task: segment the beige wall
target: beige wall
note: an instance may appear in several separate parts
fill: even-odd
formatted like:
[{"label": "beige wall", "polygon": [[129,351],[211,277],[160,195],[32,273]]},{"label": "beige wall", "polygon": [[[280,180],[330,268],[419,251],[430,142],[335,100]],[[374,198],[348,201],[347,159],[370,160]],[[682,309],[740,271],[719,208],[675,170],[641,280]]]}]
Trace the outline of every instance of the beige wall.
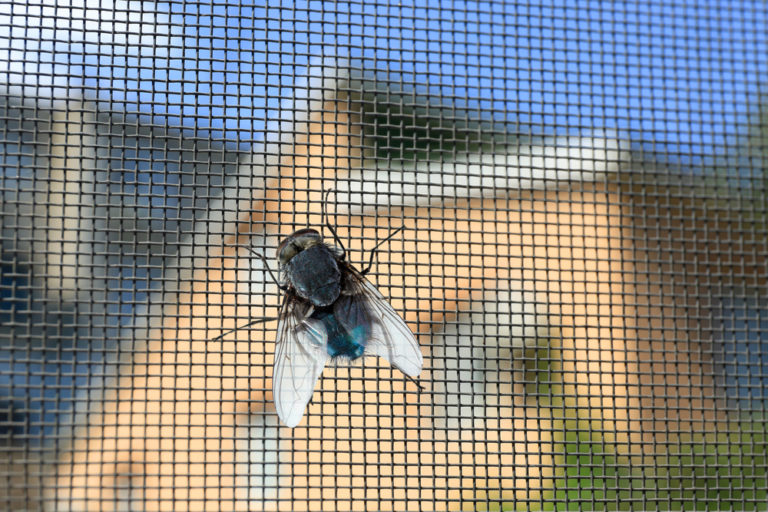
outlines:
[{"label": "beige wall", "polygon": [[[236,283],[243,278],[242,263],[230,248],[198,271],[175,311],[166,308],[163,328],[154,332],[146,349],[121,369],[117,383],[59,459],[56,497],[62,510],[119,510],[121,500],[136,500],[142,510],[257,510],[263,507],[285,510],[361,510],[364,498],[378,500],[381,510],[454,509],[462,498],[475,498],[474,488],[506,489],[520,498],[535,498],[553,472],[552,418],[546,410],[517,394],[488,418],[460,431],[432,429],[431,370],[443,363],[432,357],[443,323],[463,314],[502,282],[521,288],[521,295],[545,306],[551,323],[560,325],[564,389],[576,394],[579,410],[606,430],[623,452],[639,452],[653,438],[650,428],[690,428],[705,418],[697,410],[714,406],[704,358],[668,361],[663,339],[675,321],[662,314],[668,309],[662,283],[643,282],[650,268],[634,243],[637,233],[620,189],[585,183],[565,191],[524,192],[516,196],[389,211],[393,219],[405,219],[406,228],[379,254],[376,283],[418,335],[426,360],[422,380],[427,391],[421,395],[384,364],[368,359],[364,368],[327,370],[301,425],[292,430],[276,426],[270,390],[274,324],[211,341],[219,332],[247,319],[250,312]],[[295,227],[320,224],[321,193],[332,178],[361,163],[346,148],[361,146],[351,133],[354,119],[331,113],[310,125],[309,136],[285,161],[265,200],[253,204],[254,215],[237,229],[242,235],[266,225],[281,225],[285,234]],[[356,258],[401,221],[344,216],[340,221],[356,227],[342,233]],[[270,479],[263,495],[254,481],[254,446],[280,453],[279,480]],[[675,330],[675,338],[694,345],[684,330]],[[282,440],[258,444],[265,432]],[[229,244],[248,239],[231,237]],[[279,495],[271,487],[285,486]],[[277,305],[276,294],[266,302]],[[661,410],[670,423],[659,420]],[[637,291],[648,297],[638,302]]]}]

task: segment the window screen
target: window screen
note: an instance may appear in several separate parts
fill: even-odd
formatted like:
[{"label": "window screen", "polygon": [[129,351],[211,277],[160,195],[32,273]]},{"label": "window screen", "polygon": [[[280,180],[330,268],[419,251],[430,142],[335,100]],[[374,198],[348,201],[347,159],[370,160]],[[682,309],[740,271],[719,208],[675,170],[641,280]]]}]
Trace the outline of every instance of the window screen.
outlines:
[{"label": "window screen", "polygon": [[[110,0],[13,0],[0,4],[0,508],[7,510],[136,511],[180,510],[765,510],[768,506],[766,419],[768,399],[768,180],[768,6],[763,1],[676,1],[334,2],[277,3]],[[365,276],[413,333],[424,361],[421,372],[411,379],[383,357],[329,358],[297,426],[290,428],[276,413],[272,366],[287,343],[283,302],[307,304],[277,259],[282,240],[305,227],[318,230],[327,243],[346,248],[341,296],[332,304],[349,304],[351,267]],[[369,353],[367,323],[355,334]],[[340,317],[333,305],[313,309]]]}]

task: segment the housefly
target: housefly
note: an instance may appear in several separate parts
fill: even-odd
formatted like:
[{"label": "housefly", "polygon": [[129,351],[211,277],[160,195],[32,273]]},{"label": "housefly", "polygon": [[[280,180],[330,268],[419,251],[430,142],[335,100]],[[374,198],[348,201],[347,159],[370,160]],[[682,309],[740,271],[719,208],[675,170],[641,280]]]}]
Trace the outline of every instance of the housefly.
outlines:
[{"label": "housefly", "polygon": [[[372,251],[368,267],[360,272],[346,260],[346,252],[334,229],[327,224],[339,247],[327,244],[315,229],[300,229],[284,239],[277,249],[279,279],[272,276],[284,293],[284,299],[278,321],[273,376],[273,393],[277,413],[284,424],[292,428],[299,423],[326,363],[354,361],[366,355],[379,355],[411,379],[421,374],[423,359],[417,340],[403,320],[381,294],[365,277],[372,265],[376,249],[403,228],[394,231]],[[272,273],[264,256],[252,251],[257,256],[264,260],[268,271]],[[251,322],[248,326],[265,320],[259,319]]]}]

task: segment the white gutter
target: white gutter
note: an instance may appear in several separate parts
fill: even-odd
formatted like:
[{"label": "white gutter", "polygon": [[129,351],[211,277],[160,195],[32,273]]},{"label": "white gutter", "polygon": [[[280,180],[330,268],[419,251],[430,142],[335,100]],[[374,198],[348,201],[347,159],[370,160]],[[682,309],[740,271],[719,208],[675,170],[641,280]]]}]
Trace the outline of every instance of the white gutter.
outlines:
[{"label": "white gutter", "polygon": [[416,166],[391,168],[365,169],[349,180],[339,180],[336,186],[336,205],[350,205],[350,214],[361,214],[397,206],[426,206],[464,199],[507,196],[517,191],[555,189],[562,188],[570,183],[600,182],[609,174],[619,172],[630,160],[628,144],[612,137],[553,137],[526,144],[506,146],[506,153],[462,153],[455,159],[443,162],[428,161]]}]

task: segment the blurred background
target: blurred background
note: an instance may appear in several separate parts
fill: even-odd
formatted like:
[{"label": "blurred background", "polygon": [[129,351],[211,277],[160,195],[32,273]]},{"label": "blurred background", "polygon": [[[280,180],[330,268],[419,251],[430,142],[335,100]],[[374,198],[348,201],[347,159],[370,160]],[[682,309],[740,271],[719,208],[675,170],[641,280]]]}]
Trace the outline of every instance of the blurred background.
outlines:
[{"label": "blurred background", "polygon": [[[760,1],[544,1],[391,3],[315,2],[277,4],[68,0],[0,3],[0,509],[17,510],[599,510],[692,509],[765,510],[768,502],[767,405],[768,393],[768,174],[768,5]],[[299,428],[281,428],[271,402],[275,324],[261,324],[214,342],[221,331],[275,314],[281,297],[261,264],[236,245],[249,245],[271,258],[282,236],[320,222],[322,192],[329,189],[332,221],[359,268],[371,249],[395,227],[406,228],[381,250],[371,278],[417,335],[426,360],[421,393],[383,362],[327,369]]]}]

